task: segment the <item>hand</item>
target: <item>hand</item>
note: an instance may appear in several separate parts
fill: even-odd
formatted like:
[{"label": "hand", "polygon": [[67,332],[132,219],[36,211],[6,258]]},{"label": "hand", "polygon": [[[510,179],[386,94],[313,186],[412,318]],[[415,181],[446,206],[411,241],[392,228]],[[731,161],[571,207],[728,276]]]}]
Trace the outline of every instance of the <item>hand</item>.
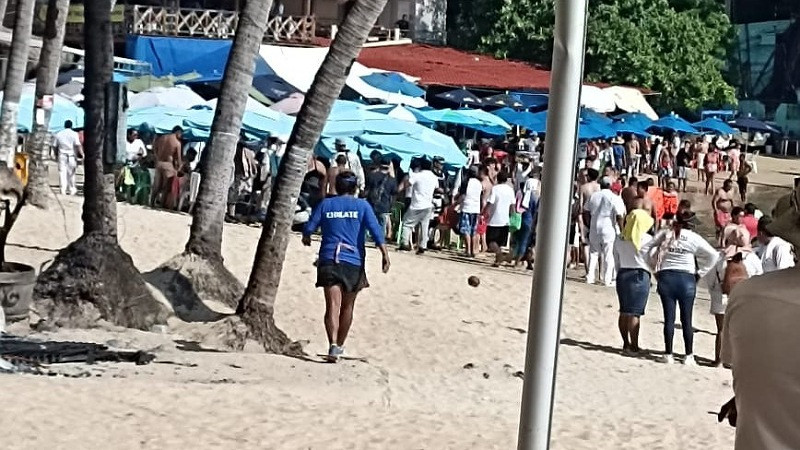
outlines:
[{"label": "hand", "polygon": [[382,260],[382,269],[383,273],[388,273],[391,265],[388,255],[389,254],[384,254]]},{"label": "hand", "polygon": [[302,238],[302,244],[305,246],[310,246],[311,244],[311,237],[309,236],[304,235]]},{"label": "hand", "polygon": [[731,426],[736,427],[737,420],[738,414],[735,402],[735,397],[734,397],[722,406],[720,411],[717,417],[720,423],[727,418],[728,421]]}]

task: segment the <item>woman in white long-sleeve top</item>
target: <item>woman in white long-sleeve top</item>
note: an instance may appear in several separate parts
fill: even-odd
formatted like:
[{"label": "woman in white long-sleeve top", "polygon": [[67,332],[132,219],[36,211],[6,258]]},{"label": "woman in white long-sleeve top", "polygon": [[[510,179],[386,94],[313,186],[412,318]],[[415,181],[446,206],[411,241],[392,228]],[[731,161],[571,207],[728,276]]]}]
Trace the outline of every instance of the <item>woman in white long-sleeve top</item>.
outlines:
[{"label": "woman in white long-sleeve top", "polygon": [[651,242],[644,245],[640,252],[656,275],[658,286],[657,290],[661,299],[664,315],[664,329],[665,351],[661,362],[669,364],[673,363],[673,340],[677,305],[679,310],[686,355],[683,364],[694,365],[692,314],[698,280],[706,275],[716,264],[719,257],[718,251],[707,242],[704,238],[693,231],[695,215],[691,210],[679,213],[671,228],[660,231]]},{"label": "woman in white long-sleeve top", "polygon": [[[718,367],[721,363],[720,355],[723,326],[728,299],[728,294],[732,286],[738,282],[764,273],[761,259],[754,253],[750,243],[751,239],[748,231],[743,227],[734,227],[724,238],[724,248],[720,252],[720,256],[717,264],[706,277],[711,301],[710,311],[715,317],[717,329],[714,365]],[[734,261],[742,267],[745,273],[740,273],[742,269],[733,267],[728,271],[729,260],[734,265]]]}]

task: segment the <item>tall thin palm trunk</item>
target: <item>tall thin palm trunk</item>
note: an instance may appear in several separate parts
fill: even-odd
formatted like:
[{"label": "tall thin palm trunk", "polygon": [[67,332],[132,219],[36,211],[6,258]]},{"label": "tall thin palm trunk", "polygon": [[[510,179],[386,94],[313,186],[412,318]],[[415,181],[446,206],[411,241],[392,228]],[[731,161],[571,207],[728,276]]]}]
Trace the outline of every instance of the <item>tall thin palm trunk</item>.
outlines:
[{"label": "tall thin palm trunk", "polygon": [[317,143],[335,100],[339,96],[344,85],[350,68],[388,0],[357,0],[347,15],[307,94],[280,165],[276,182],[268,208],[267,216],[257,248],[254,264],[245,293],[239,305],[239,311],[251,337],[261,343],[267,351],[282,353],[297,351],[285,334],[274,324],[274,307],[289,238],[296,201],[305,172],[308,158]]},{"label": "tall thin palm trunk", "polygon": [[85,34],[86,64],[84,145],[85,149],[85,174],[83,216],[83,235],[58,254],[49,268],[42,272],[34,289],[34,298],[39,314],[53,324],[80,327],[94,327],[98,319],[103,319],[118,325],[148,330],[154,324],[165,323],[168,313],[167,309],[155,299],[128,254],[120,248],[117,238],[117,221],[113,168],[104,162],[104,149],[110,124],[106,123],[107,90],[112,80],[113,62],[113,44],[110,18],[111,0],[93,0],[85,5]]},{"label": "tall thin palm trunk", "polygon": [[201,180],[189,237],[184,253],[173,258],[148,275],[148,280],[160,289],[172,304],[177,315],[187,321],[211,321],[219,319],[223,315],[207,307],[209,302],[219,302],[232,309],[236,307],[244,289],[242,283],[224,266],[221,252],[224,220],[227,203],[227,193],[233,178],[233,161],[239,139],[243,118],[255,68],[255,60],[266,32],[267,16],[273,0],[247,0],[240,15],[236,33],[226,67],[208,144],[202,155]]},{"label": "tall thin palm trunk", "polygon": [[9,166],[13,165],[14,154],[17,142],[17,125],[20,99],[27,69],[35,2],[34,0],[18,0],[15,12],[15,23],[8,61],[8,66],[6,74],[3,99],[0,109],[0,159],[5,159]]},{"label": "tall thin palm trunk", "polygon": [[61,59],[65,30],[65,26],[69,8],[70,0],[48,0],[47,13],[42,47],[37,75],[34,110],[34,117],[42,117],[42,122],[35,120],[27,148],[29,163],[28,202],[36,206],[47,207],[52,196],[52,192],[49,187],[47,159],[49,151],[50,138],[49,130],[55,87]]}]

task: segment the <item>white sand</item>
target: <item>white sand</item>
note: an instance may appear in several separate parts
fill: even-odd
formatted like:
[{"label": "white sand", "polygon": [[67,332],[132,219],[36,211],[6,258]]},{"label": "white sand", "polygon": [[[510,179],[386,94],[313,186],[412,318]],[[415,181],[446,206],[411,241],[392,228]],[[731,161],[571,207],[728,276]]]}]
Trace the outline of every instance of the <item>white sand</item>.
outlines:
[{"label": "white sand", "polygon": [[[256,353],[214,353],[177,350],[174,340],[182,337],[118,329],[64,330],[47,337],[115,343],[145,349],[156,348],[159,362],[145,366],[100,364],[92,370],[92,379],[20,375],[0,376],[0,427],[5,449],[251,448],[256,449],[504,449],[515,448],[522,380],[512,375],[523,367],[526,335],[519,332],[527,327],[530,272],[491,269],[485,265],[394,253],[391,274],[380,275],[377,252],[371,252],[368,267],[372,287],[361,296],[346,351],[369,360],[327,365]],[[553,434],[554,449],[675,449],[732,448],[734,432],[710,414],[731,397],[730,372],[720,369],[661,365],[648,358],[621,357],[616,327],[617,303],[614,291],[569,280],[566,290]],[[295,340],[307,340],[309,354],[322,353],[327,347],[322,320],[324,308],[321,293],[313,288],[315,247],[305,248],[293,237],[277,304],[277,322]],[[190,226],[188,216],[119,205],[120,240],[142,271],[151,270],[181,250]],[[26,209],[11,239],[9,259],[39,265],[80,234],[80,198],[61,198],[66,214]],[[260,230],[243,226],[230,226],[225,229],[224,254],[228,266],[242,281],[246,280]],[[701,293],[695,307],[695,353],[707,358],[713,355],[713,319],[708,313],[708,294]],[[653,295],[643,321],[641,342],[644,349],[662,350],[660,303]],[[776,184],[788,185],[791,175],[756,175]],[[760,160],[762,174],[770,163],[785,171],[784,161]],[[483,281],[479,288],[468,287],[466,277],[475,274]],[[683,352],[679,329],[676,335],[676,352]],[[183,327],[173,322],[172,332]]]}]

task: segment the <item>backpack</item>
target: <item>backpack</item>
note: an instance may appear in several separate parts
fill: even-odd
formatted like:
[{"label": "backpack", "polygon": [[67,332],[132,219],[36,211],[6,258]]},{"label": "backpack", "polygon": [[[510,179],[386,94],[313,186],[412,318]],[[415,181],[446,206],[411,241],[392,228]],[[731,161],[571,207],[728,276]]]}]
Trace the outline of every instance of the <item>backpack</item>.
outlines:
[{"label": "backpack", "polygon": [[385,185],[389,176],[385,174],[378,185],[368,191],[366,197],[367,201],[373,208],[381,202],[385,192]]},{"label": "backpack", "polygon": [[723,294],[730,295],[735,285],[749,278],[746,268],[743,261],[743,257],[742,253],[738,253],[727,260],[726,266],[723,279],[721,281],[721,286]]}]

